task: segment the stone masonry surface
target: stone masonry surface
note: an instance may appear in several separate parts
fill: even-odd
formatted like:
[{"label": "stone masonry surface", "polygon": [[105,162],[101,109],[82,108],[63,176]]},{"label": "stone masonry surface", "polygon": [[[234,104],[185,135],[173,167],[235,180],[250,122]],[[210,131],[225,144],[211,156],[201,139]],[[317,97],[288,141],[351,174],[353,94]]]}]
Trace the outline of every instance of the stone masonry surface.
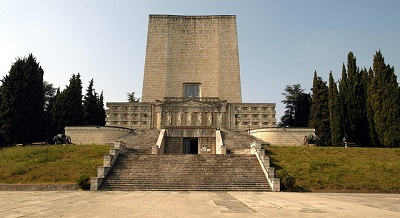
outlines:
[{"label": "stone masonry surface", "polygon": [[215,192],[177,191],[161,192],[147,191],[125,192],[106,192],[58,191],[56,192],[0,192],[0,211],[1,217],[131,217],[242,217],[364,217],[400,217],[400,194],[367,194],[345,193],[302,193],[280,192]]},{"label": "stone masonry surface", "polygon": [[149,21],[142,98],[142,102],[153,102],[156,100],[162,100],[166,97],[183,97],[184,84],[198,84],[200,87],[200,97],[217,97],[232,103],[241,103],[242,100],[241,91],[238,46],[237,41],[236,16],[187,16],[165,15],[150,15]]}]

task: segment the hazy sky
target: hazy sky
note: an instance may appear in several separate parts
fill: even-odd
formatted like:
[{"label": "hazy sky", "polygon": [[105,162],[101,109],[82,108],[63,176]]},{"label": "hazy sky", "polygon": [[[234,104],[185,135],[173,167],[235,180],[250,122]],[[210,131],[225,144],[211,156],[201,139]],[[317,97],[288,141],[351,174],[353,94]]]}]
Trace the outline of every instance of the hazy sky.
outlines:
[{"label": "hazy sky", "polygon": [[277,114],[278,121],[284,110],[282,91],[286,85],[300,84],[309,94],[315,69],[326,82],[332,70],[336,81],[340,78],[342,63],[346,62],[348,52],[353,50],[359,67],[371,67],[374,53],[380,49],[387,63],[395,67],[396,76],[400,73],[400,0],[301,0],[241,0],[227,0],[223,1],[211,0],[184,1],[180,0],[113,1],[87,0],[0,0],[0,78],[4,77],[17,57],[23,57],[31,53],[38,59],[45,73],[45,80],[63,89],[67,85],[72,74],[80,72],[85,94],[89,79],[94,78],[94,86],[97,92],[104,91],[105,102],[126,101],[126,93],[134,91],[137,97],[141,97],[148,20],[149,14],[208,15],[222,14],[237,15],[239,50],[243,102],[249,103],[256,102],[277,103]]}]

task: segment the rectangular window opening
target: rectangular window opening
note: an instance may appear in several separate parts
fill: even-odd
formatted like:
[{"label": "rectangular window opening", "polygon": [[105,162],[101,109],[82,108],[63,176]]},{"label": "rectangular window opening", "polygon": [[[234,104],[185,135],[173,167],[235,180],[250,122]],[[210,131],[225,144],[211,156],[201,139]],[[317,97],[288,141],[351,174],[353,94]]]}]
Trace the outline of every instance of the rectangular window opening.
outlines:
[{"label": "rectangular window opening", "polygon": [[184,98],[196,98],[200,97],[200,84],[184,84]]}]

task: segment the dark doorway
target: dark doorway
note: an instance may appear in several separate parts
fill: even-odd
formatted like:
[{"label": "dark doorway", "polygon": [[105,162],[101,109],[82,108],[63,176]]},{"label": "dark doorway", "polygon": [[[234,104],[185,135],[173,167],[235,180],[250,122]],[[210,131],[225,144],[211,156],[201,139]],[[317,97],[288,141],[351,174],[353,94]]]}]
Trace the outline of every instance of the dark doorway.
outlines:
[{"label": "dark doorway", "polygon": [[183,149],[182,153],[185,154],[198,154],[198,138],[183,138]]}]

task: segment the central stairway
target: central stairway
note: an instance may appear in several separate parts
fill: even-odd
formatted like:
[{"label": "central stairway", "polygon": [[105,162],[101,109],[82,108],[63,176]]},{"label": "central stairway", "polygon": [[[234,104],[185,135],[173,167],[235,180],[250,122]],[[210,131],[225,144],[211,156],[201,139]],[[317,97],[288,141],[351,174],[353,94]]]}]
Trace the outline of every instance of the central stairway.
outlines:
[{"label": "central stairway", "polygon": [[255,155],[232,154],[220,155],[160,155],[138,154],[132,151],[120,155],[113,167],[101,185],[100,190],[114,190],[125,191],[129,190],[166,191],[185,191],[189,190],[198,191],[271,191],[269,184]]}]

